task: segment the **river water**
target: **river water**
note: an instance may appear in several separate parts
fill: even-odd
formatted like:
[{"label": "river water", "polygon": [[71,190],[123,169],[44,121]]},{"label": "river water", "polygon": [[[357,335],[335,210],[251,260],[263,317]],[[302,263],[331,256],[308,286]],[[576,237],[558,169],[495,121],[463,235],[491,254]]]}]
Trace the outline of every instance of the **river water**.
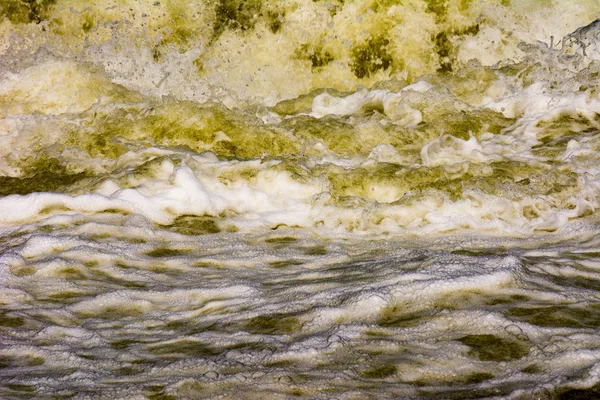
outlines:
[{"label": "river water", "polygon": [[600,2],[593,0],[353,0],[244,0],[154,1],[0,0],[0,397],[8,399],[291,399],[600,399],[600,150]]}]

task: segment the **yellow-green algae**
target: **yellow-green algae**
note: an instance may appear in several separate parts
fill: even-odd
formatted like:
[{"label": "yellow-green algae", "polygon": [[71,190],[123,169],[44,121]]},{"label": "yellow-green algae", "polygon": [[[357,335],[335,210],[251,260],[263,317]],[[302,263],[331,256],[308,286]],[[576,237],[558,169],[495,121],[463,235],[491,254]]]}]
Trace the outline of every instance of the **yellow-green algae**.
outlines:
[{"label": "yellow-green algae", "polygon": [[83,131],[73,132],[71,143],[80,145],[92,156],[101,155],[107,157],[116,158],[128,150],[127,146],[118,140],[119,138],[168,147],[182,146],[197,152],[212,151],[222,156],[242,158],[254,158],[266,155],[271,156],[297,153],[300,148],[298,141],[282,130],[266,126],[250,114],[236,112],[218,104],[199,105],[189,101],[168,101],[143,109],[123,109],[106,114],[96,113],[90,116],[89,122]]},{"label": "yellow-green algae", "polygon": [[56,0],[2,0],[0,3],[0,17],[9,19],[12,22],[17,24],[24,23],[37,23],[48,18],[49,14],[49,8],[58,1]]},{"label": "yellow-green algae", "polygon": [[341,92],[334,89],[327,89],[321,88],[291,99],[287,99],[279,102],[273,107],[273,111],[281,115],[291,115],[310,112],[315,97],[325,92],[333,96],[340,97],[351,94],[348,92]]},{"label": "yellow-green algae", "polygon": [[[280,71],[295,63],[301,69],[303,59],[309,71],[300,79],[304,82],[295,88],[279,88],[275,90],[292,90],[293,97],[324,86],[351,91],[359,84],[372,85],[396,73],[404,75],[411,81],[421,75],[438,71],[446,72],[461,67],[455,45],[466,37],[478,34],[480,25],[488,22],[480,17],[484,6],[479,2],[460,0],[375,0],[302,2],[266,0],[203,0],[191,4],[182,0],[158,2],[145,0],[130,4],[123,0],[93,1],[61,0],[3,0],[0,4],[0,15],[16,24],[48,22],[49,30],[40,32],[55,46],[70,51],[80,51],[88,46],[110,45],[116,53],[124,52],[129,45],[137,50],[148,49],[155,63],[168,63],[171,52],[184,53],[193,49],[199,56],[190,59],[187,68],[201,76],[212,76],[209,71],[227,67],[230,52],[237,41],[250,39],[267,53],[276,45],[281,59],[270,65]],[[243,67],[262,79],[261,62]],[[311,22],[297,18],[303,13],[311,13],[315,18]],[[237,92],[235,79],[245,79],[237,71],[230,87]],[[489,0],[490,5],[504,5],[505,1]],[[122,43],[112,43],[113,37],[119,37]],[[359,20],[351,15],[362,15]]]},{"label": "yellow-green algae", "polygon": [[378,200],[377,188],[381,187],[394,194],[387,202],[403,200],[407,193],[418,191],[437,190],[449,196],[451,200],[462,199],[467,189],[476,189],[489,194],[503,196],[510,192],[516,198],[521,196],[554,195],[557,201],[565,205],[576,191],[578,175],[567,167],[550,169],[544,164],[534,165],[513,161],[472,164],[466,171],[454,172],[448,171],[444,166],[434,167],[410,167],[387,163],[377,163],[366,167],[349,170],[336,166],[327,166],[325,171],[332,188],[333,200],[348,196]]}]

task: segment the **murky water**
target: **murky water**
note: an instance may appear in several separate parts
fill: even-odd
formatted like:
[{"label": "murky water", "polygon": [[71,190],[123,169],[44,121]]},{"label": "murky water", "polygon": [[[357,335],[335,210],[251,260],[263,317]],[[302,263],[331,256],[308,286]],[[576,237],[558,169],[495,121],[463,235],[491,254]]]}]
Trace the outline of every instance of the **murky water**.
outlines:
[{"label": "murky water", "polygon": [[561,399],[600,398],[600,232],[596,210],[600,207],[600,26],[598,1],[433,0],[373,1],[250,0],[152,1],[0,0],[0,398],[146,399],[263,398]]}]

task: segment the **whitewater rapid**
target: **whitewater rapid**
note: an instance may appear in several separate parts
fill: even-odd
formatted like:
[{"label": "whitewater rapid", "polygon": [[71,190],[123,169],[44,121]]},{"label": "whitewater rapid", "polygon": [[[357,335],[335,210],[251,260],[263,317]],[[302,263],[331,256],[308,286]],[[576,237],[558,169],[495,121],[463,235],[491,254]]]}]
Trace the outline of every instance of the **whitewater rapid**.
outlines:
[{"label": "whitewater rapid", "polygon": [[598,1],[416,0],[310,0],[96,1],[55,0],[31,2],[0,0],[0,398],[146,399],[259,398],[563,399],[600,397],[600,260],[597,210],[600,206],[600,26]]}]

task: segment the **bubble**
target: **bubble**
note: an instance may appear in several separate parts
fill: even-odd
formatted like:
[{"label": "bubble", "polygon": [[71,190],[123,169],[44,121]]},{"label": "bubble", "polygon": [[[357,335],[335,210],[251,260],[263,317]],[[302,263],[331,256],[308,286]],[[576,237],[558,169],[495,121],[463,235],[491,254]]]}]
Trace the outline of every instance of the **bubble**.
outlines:
[{"label": "bubble", "polygon": [[218,372],[214,371],[207,371],[209,372],[205,372],[202,376],[205,378],[209,380],[215,380],[220,378],[220,374]]},{"label": "bubble", "polygon": [[511,325],[508,325],[504,328],[507,333],[514,336],[520,340],[526,341],[530,339],[528,337],[519,326],[514,324],[509,324]]},{"label": "bubble", "polygon": [[285,375],[278,378],[278,382],[284,384],[292,384],[294,383],[294,379],[290,376],[289,375]]}]

